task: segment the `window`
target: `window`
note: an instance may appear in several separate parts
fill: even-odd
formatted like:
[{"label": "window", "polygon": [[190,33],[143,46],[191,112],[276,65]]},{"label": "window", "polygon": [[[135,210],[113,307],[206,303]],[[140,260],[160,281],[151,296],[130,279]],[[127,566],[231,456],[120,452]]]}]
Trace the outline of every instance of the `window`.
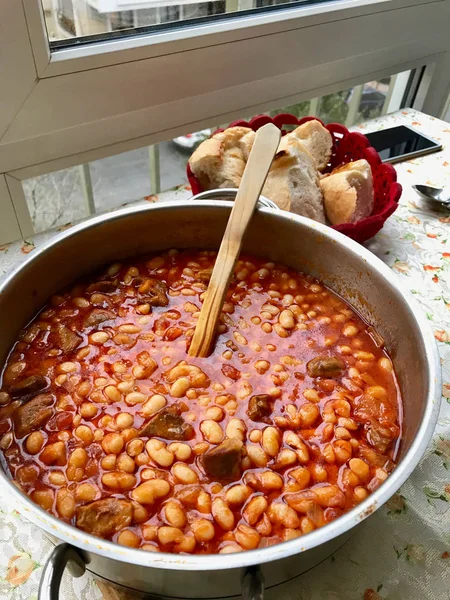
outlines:
[{"label": "window", "polygon": [[[308,0],[301,1],[297,0],[226,0],[206,1],[178,0],[179,4],[170,0],[53,0],[53,4],[47,0],[42,0],[50,46],[56,49],[76,43],[83,37],[98,36],[104,39],[105,35],[125,30],[132,30],[137,34],[141,33],[141,28],[148,30],[157,30],[169,23],[172,27],[182,20],[184,26],[190,22],[198,23],[219,16],[235,16],[244,11],[260,11],[264,9],[285,6],[307,4]],[[54,29],[55,13],[61,28]]]},{"label": "window", "polygon": [[[346,123],[366,115],[363,111],[378,110],[385,80],[392,74],[413,70],[415,74],[408,86],[404,105],[413,105],[437,116],[442,113],[449,93],[450,54],[448,40],[450,0],[306,0],[302,2],[280,2],[276,0],[225,0],[210,2],[144,0],[3,0],[0,42],[0,56],[15,58],[0,61],[1,92],[0,136],[0,244],[34,231],[22,182],[145,147],[157,148],[159,143],[250,115],[308,102],[315,111],[340,111]],[[369,90],[360,86],[369,80],[379,82]],[[339,103],[332,97],[339,92]]]},{"label": "window", "polygon": [[[310,115],[316,116],[326,123],[337,122],[350,126],[365,120],[371,119],[400,108],[403,103],[399,102],[401,94],[405,92],[410,72],[400,74],[402,78],[397,82],[397,76],[372,81],[344,90],[280,109],[269,112],[271,116],[285,112],[293,114],[299,118]],[[390,102],[394,87],[396,87],[398,96],[395,104]]]},{"label": "window", "polygon": [[[123,205],[140,200],[153,194],[187,184],[186,164],[190,155],[197,145],[207,138],[219,125],[215,124],[210,128],[163,142],[155,146],[142,148],[27,180],[23,182],[27,205],[35,232],[39,232],[77,220],[94,213],[107,211]],[[299,117],[314,114],[326,123],[339,121],[349,126],[399,108],[408,82],[412,74],[406,72],[318,98],[269,111],[270,116],[288,112]],[[396,103],[392,102],[395,87]]]}]

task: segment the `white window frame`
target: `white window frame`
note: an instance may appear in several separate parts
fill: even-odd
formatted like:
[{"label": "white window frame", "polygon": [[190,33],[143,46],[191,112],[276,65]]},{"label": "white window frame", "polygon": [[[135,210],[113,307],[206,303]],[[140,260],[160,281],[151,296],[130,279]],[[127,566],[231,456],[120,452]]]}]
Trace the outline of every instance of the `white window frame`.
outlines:
[{"label": "white window frame", "polygon": [[442,115],[450,90],[450,39],[447,32],[450,19],[450,0],[338,0],[210,22],[206,24],[98,43],[50,52],[40,0],[3,0],[0,27],[0,55],[12,60],[0,63],[0,221],[7,215],[11,240],[30,233],[32,228],[20,182],[24,179],[162,141],[216,124],[330,93],[375,79],[427,65],[415,106],[435,116]]}]

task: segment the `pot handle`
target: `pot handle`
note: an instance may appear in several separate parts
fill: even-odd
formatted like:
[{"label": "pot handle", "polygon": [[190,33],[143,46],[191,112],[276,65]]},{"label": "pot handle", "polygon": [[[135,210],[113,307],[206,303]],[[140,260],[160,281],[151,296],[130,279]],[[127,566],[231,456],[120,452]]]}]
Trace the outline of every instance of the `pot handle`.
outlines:
[{"label": "pot handle", "polygon": [[[55,546],[46,562],[40,582],[38,594],[38,600],[59,600],[59,593],[61,581],[66,565],[73,577],[80,577],[85,573],[86,567],[85,562],[74,547],[67,543],[63,543]],[[260,569],[257,565],[256,567],[249,568],[244,576],[242,586],[242,600],[264,600],[264,579]]]},{"label": "pot handle", "polygon": [[264,600],[264,577],[258,565],[254,567],[250,567],[246,572],[243,579],[242,588],[242,600]]},{"label": "pot handle", "polygon": [[56,546],[52,551],[45,565],[40,582],[38,596],[38,600],[59,600],[59,592],[62,576],[66,566],[67,565],[70,572],[73,577],[79,577],[83,575],[86,569],[84,561],[80,555],[74,547],[67,543],[63,543]]}]

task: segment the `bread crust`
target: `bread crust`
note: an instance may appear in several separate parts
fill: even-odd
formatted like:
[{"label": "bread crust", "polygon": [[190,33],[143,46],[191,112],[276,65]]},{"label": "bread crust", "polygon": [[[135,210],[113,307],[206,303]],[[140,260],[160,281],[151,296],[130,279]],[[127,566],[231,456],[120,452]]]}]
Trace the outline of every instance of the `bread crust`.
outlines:
[{"label": "bread crust", "polygon": [[[308,121],[293,132],[282,137],[262,193],[277,204],[280,208],[312,219],[322,223],[326,222],[322,192],[319,183],[317,164],[326,165],[331,154],[332,144],[331,134],[317,121]],[[201,144],[192,155],[189,161],[190,167],[204,190],[228,187],[238,188],[240,184],[247,160],[254,142],[255,132],[247,127],[232,127],[216,134]]]},{"label": "bread crust", "polygon": [[331,156],[333,144],[332,134],[317,120],[316,119],[305,122],[288,135],[297,139],[304,144],[314,159],[316,167],[319,171],[323,171],[329,163]]},{"label": "bread crust", "polygon": [[190,168],[204,190],[230,187],[235,188],[239,187],[247,159],[254,141],[255,133],[250,128],[240,127],[233,127],[218,133],[201,143],[189,159]]},{"label": "bread crust", "polygon": [[319,179],[313,158],[307,149],[296,137],[284,136],[281,141],[263,190],[263,195],[275,202],[281,209],[293,212],[325,224],[325,217],[322,194],[319,185]]},{"label": "bread crust", "polygon": [[321,179],[320,184],[323,195],[326,214],[329,221],[334,225],[346,223],[353,223],[369,216],[373,212],[374,201],[373,182],[371,168],[368,162],[363,159],[337,168],[328,176]]}]

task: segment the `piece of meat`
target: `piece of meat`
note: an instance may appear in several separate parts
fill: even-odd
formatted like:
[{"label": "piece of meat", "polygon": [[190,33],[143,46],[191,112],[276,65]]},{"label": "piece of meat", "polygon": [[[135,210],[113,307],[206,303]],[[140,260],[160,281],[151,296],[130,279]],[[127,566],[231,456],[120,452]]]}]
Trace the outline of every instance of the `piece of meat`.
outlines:
[{"label": "piece of meat", "polygon": [[77,527],[88,533],[104,538],[110,537],[125,527],[127,527],[131,524],[133,511],[132,504],[127,500],[111,497],[104,499],[95,501],[78,508],[76,514],[76,523]]},{"label": "piece of meat", "polygon": [[206,474],[214,480],[234,480],[240,477],[241,471],[240,463],[242,454],[243,442],[235,438],[227,438],[219,445],[211,449],[202,455],[201,462]]},{"label": "piece of meat", "polygon": [[167,330],[170,328],[171,322],[169,319],[164,316],[160,317],[154,321],[153,326],[153,331],[159,336],[164,336]]},{"label": "piece of meat", "polygon": [[32,399],[18,407],[13,414],[13,418],[15,434],[17,438],[21,438],[30,433],[43,427],[53,414],[53,406],[55,399],[52,394],[41,394],[36,396]]},{"label": "piece of meat", "polygon": [[192,425],[186,422],[181,415],[181,408],[172,406],[167,409],[163,409],[152,418],[140,431],[140,436],[147,437],[158,437],[169,440],[184,441],[192,439],[195,435],[195,431]]},{"label": "piece of meat", "polygon": [[19,398],[23,401],[30,399],[39,393],[45,391],[49,386],[49,382],[46,377],[39,375],[32,375],[12,385],[9,390],[10,396],[13,398]]},{"label": "piece of meat", "polygon": [[154,307],[164,307],[168,305],[169,301],[167,291],[167,286],[164,282],[154,278],[147,278],[141,285],[138,292],[142,295],[141,300],[143,303],[147,303]]},{"label": "piece of meat", "polygon": [[117,290],[118,284],[118,279],[114,280],[104,280],[96,282],[90,285],[89,286],[86,291],[89,293],[97,292],[104,293],[111,293]]},{"label": "piece of meat", "polygon": [[95,327],[104,322],[115,318],[115,314],[113,312],[106,309],[94,308],[89,314],[84,317],[82,324],[83,328],[91,327]]},{"label": "piece of meat", "polygon": [[83,340],[81,336],[76,333],[72,331],[66,326],[62,324],[58,324],[56,328],[55,338],[57,346],[65,353],[70,352],[74,350],[80,345]]},{"label": "piece of meat", "polygon": [[235,381],[239,380],[241,376],[241,372],[237,369],[231,365],[227,364],[224,364],[221,369],[222,373],[227,377]]},{"label": "piece of meat", "polygon": [[370,465],[368,466],[380,467],[384,467],[387,462],[387,458],[383,455],[378,453],[372,448],[367,446],[361,445],[358,449],[357,456],[362,459]]},{"label": "piece of meat", "polygon": [[259,422],[269,422],[268,418],[272,412],[272,398],[267,394],[253,395],[249,400],[247,414],[252,421]]},{"label": "piece of meat", "polygon": [[356,398],[354,402],[355,406],[354,417],[357,422],[362,423],[375,419],[379,421],[395,421],[397,417],[397,413],[394,406],[387,398],[385,399],[376,398],[367,393]]},{"label": "piece of meat", "polygon": [[318,356],[307,363],[307,372],[310,377],[315,378],[319,377],[330,378],[340,377],[345,369],[345,364],[339,357]]},{"label": "piece of meat", "polygon": [[355,405],[354,415],[355,419],[359,422],[366,422],[372,419],[380,419],[382,415],[381,400],[367,394],[363,394],[355,399],[354,403]]},{"label": "piece of meat", "polygon": [[367,429],[367,439],[372,446],[379,452],[383,454],[385,453],[392,442],[398,437],[399,431],[397,425],[390,423],[381,423],[373,419],[372,419]]}]

